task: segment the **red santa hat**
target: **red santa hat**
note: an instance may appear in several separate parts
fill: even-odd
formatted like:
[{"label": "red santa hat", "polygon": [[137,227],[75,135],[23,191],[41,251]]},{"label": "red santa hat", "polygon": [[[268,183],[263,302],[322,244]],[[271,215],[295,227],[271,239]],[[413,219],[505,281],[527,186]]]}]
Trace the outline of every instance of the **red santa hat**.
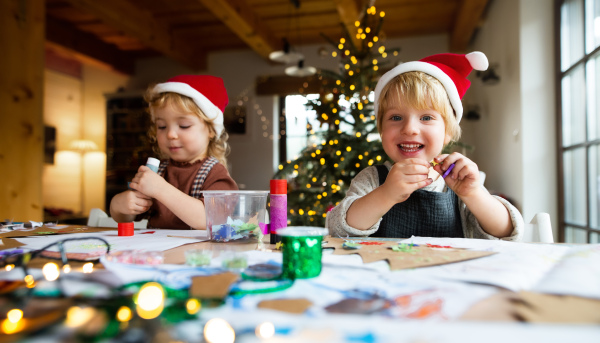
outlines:
[{"label": "red santa hat", "polygon": [[415,71],[421,71],[434,77],[441,82],[447,93],[452,107],[453,107],[457,121],[460,122],[463,112],[461,100],[470,85],[470,81],[466,78],[472,70],[486,70],[489,64],[486,56],[481,52],[476,51],[465,55],[461,54],[454,54],[446,53],[433,55],[422,59],[418,61],[406,62],[395,67],[383,75],[378,82],[375,91],[375,99],[374,103],[375,115],[377,116],[379,98],[382,90],[386,84],[390,82],[395,76],[408,72]]},{"label": "red santa hat", "polygon": [[215,129],[217,136],[220,136],[224,129],[223,123],[224,119],[223,113],[228,102],[228,96],[222,79],[218,77],[207,75],[180,75],[172,78],[163,83],[157,84],[153,89],[153,93],[161,93],[170,92],[180,94],[191,98],[194,102],[211,121]]}]

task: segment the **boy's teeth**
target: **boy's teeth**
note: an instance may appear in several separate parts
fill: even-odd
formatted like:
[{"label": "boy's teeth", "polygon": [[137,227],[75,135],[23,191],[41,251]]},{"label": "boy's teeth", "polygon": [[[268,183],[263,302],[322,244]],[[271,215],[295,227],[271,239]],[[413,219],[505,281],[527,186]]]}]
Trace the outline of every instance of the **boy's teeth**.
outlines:
[{"label": "boy's teeth", "polygon": [[401,144],[399,145],[402,150],[412,152],[410,151],[415,151],[419,150],[422,146],[421,144]]}]

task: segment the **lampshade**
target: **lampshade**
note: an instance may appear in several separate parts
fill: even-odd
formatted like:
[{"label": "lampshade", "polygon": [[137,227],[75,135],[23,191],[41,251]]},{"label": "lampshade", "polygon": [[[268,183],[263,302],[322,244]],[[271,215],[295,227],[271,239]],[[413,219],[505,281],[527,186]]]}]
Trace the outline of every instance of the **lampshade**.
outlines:
[{"label": "lampshade", "polygon": [[269,59],[273,61],[287,64],[294,63],[298,61],[303,59],[305,57],[301,53],[290,51],[290,46],[287,39],[283,38],[283,50],[274,51],[269,54]]},{"label": "lampshade", "polygon": [[70,143],[69,148],[72,150],[78,151],[78,152],[82,153],[90,151],[98,150],[98,147],[94,141],[88,140],[83,139],[81,140],[75,140]]},{"label": "lampshade", "polygon": [[311,76],[314,75],[317,71],[315,67],[309,66],[304,66],[304,60],[300,60],[297,66],[291,66],[286,68],[284,73],[290,76],[301,77]]}]

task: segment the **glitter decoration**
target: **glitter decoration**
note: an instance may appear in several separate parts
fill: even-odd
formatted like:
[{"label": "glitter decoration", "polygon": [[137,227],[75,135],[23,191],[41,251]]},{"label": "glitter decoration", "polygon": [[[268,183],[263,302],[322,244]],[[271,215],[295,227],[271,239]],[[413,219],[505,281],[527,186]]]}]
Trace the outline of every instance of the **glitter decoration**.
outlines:
[{"label": "glitter decoration", "polygon": [[311,227],[289,227],[278,232],[281,237],[281,241],[283,245],[282,253],[283,257],[283,271],[282,276],[289,279],[308,278],[316,277],[320,274],[322,266],[321,262],[322,256],[322,243],[323,235],[327,235],[327,230],[323,228]]},{"label": "glitter decoration", "polygon": [[210,265],[211,260],[212,256],[212,251],[203,249],[189,249],[184,252],[185,256],[186,265],[194,267],[199,266],[205,266]]},{"label": "glitter decoration", "polygon": [[240,272],[248,267],[247,256],[242,253],[240,253],[229,251],[222,253],[222,266],[224,269],[228,269],[232,271],[236,271]]}]

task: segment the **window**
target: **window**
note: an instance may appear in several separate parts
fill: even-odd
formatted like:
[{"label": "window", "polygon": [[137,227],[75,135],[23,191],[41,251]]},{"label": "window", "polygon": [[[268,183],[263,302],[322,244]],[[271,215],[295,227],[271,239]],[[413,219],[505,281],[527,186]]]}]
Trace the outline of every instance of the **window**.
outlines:
[{"label": "window", "polygon": [[559,159],[562,170],[562,178],[559,185],[561,200],[559,231],[561,241],[576,243],[600,243],[600,83],[600,0],[563,0],[558,8],[560,19],[560,49],[559,78],[560,120]]},{"label": "window", "polygon": [[285,128],[286,142],[285,147],[286,155],[285,160],[295,160],[303,149],[310,144],[318,142],[310,140],[316,140],[316,136],[311,136],[311,131],[315,132],[327,129],[319,126],[319,122],[316,118],[316,112],[306,108],[307,99],[315,100],[319,98],[318,94],[310,94],[308,95],[289,95],[285,97]]},{"label": "window", "polygon": [[[304,148],[313,143],[320,144],[321,137],[318,132],[325,132],[328,128],[328,124],[321,124],[317,118],[317,113],[313,110],[306,107],[308,100],[315,101],[319,100],[319,94],[309,94],[305,95],[289,95],[281,98],[282,108],[286,109],[280,116],[281,139],[280,140],[280,163],[297,159]],[[346,123],[342,123],[339,128],[344,131],[352,130],[352,126]],[[340,100],[340,104],[344,107],[348,108],[351,104],[345,100]]]}]

